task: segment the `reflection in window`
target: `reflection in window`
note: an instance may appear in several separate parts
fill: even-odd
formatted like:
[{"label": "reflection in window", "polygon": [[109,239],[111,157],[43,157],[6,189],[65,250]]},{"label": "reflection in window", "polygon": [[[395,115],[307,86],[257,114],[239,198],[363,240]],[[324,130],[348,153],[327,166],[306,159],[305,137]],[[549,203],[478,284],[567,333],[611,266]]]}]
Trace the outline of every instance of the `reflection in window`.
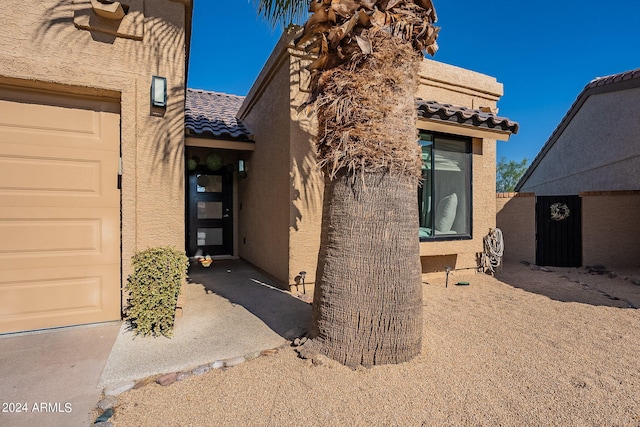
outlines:
[{"label": "reflection in window", "polygon": [[222,219],[222,202],[213,202],[197,201],[197,219]]},{"label": "reflection in window", "polygon": [[468,139],[434,135],[427,133],[421,133],[420,140],[422,151],[423,168],[422,172],[423,182],[418,192],[420,224],[420,240],[457,237],[471,237],[471,145]]},{"label": "reflection in window", "polygon": [[222,192],[222,175],[210,175],[198,174],[196,178],[197,185],[195,190],[199,193],[217,193]]},{"label": "reflection in window", "polygon": [[222,228],[197,228],[197,246],[204,246],[223,245],[223,232]]}]

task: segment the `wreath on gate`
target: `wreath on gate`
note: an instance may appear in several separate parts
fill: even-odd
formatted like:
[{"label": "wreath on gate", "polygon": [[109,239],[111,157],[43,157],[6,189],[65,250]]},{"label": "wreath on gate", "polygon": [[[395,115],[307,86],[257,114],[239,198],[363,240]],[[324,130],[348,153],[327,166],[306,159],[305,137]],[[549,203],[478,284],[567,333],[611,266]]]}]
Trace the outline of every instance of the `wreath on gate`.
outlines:
[{"label": "wreath on gate", "polygon": [[551,215],[551,219],[555,221],[561,221],[569,217],[570,213],[570,210],[566,204],[558,203],[553,203],[550,208]]}]

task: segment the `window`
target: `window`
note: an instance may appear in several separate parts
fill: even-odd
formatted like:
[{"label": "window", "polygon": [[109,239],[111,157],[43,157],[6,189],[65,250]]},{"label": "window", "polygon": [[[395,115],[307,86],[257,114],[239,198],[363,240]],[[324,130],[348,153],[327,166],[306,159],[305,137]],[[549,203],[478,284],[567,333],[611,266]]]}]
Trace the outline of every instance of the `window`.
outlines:
[{"label": "window", "polygon": [[423,164],[422,169],[423,182],[418,191],[419,212],[420,220],[420,240],[471,238],[471,140],[460,137],[427,133],[420,133],[420,140]]}]

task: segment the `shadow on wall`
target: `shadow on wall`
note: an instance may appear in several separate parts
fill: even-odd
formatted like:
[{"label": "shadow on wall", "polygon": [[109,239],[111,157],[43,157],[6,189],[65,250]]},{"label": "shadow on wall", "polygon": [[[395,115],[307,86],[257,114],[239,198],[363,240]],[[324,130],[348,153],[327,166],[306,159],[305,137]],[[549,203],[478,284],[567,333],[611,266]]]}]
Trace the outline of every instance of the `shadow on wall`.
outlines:
[{"label": "shadow on wall", "polygon": [[291,340],[300,336],[306,332],[311,320],[311,305],[300,300],[288,293],[277,288],[270,279],[259,273],[244,261],[238,260],[231,260],[227,261],[215,261],[208,269],[197,265],[192,266],[189,271],[189,282],[202,284],[206,293],[212,292],[226,299],[232,304],[240,305],[257,317],[276,333],[286,339]]},{"label": "shadow on wall", "polygon": [[541,267],[527,263],[516,263],[508,262],[499,268],[496,274],[496,278],[504,283],[527,292],[538,294],[556,301],[619,308],[635,309],[640,308],[640,268],[635,275],[619,275],[613,272],[581,268],[553,267]]},{"label": "shadow on wall", "polygon": [[[311,147],[301,159],[297,158],[292,158],[292,180],[291,199],[292,213],[290,227],[298,231],[299,225],[303,218],[303,212],[301,208],[305,211],[319,212],[322,207],[323,181],[321,172],[316,163],[316,157],[310,144]],[[306,139],[299,144],[306,145]],[[312,136],[307,134],[310,140]]]},{"label": "shadow on wall", "polygon": [[290,227],[297,231],[304,212],[316,212],[320,217],[322,209],[322,198],[324,190],[324,182],[323,173],[317,165],[317,159],[315,150],[316,136],[318,129],[316,110],[312,105],[308,104],[310,97],[310,74],[305,68],[311,61],[294,54],[290,56],[292,63],[289,70],[291,104],[290,113],[292,118],[291,135],[293,143],[291,149],[292,186],[291,195],[292,214]]},{"label": "shadow on wall", "polygon": [[[58,0],[43,10],[43,15],[40,20],[41,24],[35,31],[33,43],[44,50],[53,49],[55,45],[68,47],[65,53],[65,63],[86,64],[88,52],[93,52],[92,60],[96,62],[94,72],[102,73],[105,59],[95,58],[96,52],[107,54],[106,62],[113,64],[113,70],[109,70],[112,75],[119,72],[130,74],[148,83],[149,88],[139,88],[137,92],[150,90],[151,76],[160,74],[174,76],[185,76],[185,32],[181,20],[185,13],[175,13],[167,8],[185,8],[181,2],[151,2],[144,7],[144,16],[137,21],[144,26],[142,40],[133,40],[95,31],[79,30],[74,23],[74,17],[78,12],[87,14],[91,7],[91,3],[71,0]],[[159,115],[157,111],[150,111],[151,119],[145,121],[144,128],[137,130],[136,144],[140,144],[140,139],[149,141],[144,143],[152,159],[153,169],[151,173],[158,176],[182,176],[183,160],[182,142],[184,133],[184,81],[169,82],[168,95],[168,105]],[[101,43],[104,47],[93,49],[87,48],[88,43]],[[162,16],[156,16],[161,10]],[[128,64],[135,68],[127,68]]]}]

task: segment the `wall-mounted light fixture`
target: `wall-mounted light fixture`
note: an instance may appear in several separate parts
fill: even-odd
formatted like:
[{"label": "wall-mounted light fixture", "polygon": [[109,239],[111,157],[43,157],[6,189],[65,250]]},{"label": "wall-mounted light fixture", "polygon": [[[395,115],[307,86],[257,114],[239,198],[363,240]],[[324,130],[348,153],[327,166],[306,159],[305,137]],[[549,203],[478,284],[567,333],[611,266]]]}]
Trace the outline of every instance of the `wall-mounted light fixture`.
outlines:
[{"label": "wall-mounted light fixture", "polygon": [[164,77],[152,76],[151,93],[151,105],[154,107],[165,108],[167,104],[167,79]]},{"label": "wall-mounted light fixture", "polygon": [[246,168],[246,164],[245,160],[241,159],[239,159],[237,164],[238,176],[241,178],[246,178],[247,176]]}]

